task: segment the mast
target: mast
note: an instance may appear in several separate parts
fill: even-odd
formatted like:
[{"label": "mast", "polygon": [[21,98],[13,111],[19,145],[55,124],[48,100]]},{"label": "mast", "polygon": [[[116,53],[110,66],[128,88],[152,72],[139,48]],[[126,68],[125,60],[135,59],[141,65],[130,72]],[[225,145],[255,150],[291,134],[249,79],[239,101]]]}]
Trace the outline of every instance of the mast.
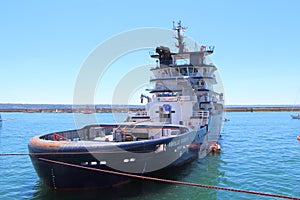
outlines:
[{"label": "mast", "polygon": [[182,27],[181,24],[181,20],[179,20],[177,24],[177,28],[175,25],[175,23],[173,20],[173,30],[176,30],[177,32],[177,37],[174,37],[177,39],[178,43],[177,47],[179,48],[178,54],[179,53],[183,53],[184,51],[184,45],[183,38],[180,33],[181,31],[184,32],[186,28],[187,27]]}]

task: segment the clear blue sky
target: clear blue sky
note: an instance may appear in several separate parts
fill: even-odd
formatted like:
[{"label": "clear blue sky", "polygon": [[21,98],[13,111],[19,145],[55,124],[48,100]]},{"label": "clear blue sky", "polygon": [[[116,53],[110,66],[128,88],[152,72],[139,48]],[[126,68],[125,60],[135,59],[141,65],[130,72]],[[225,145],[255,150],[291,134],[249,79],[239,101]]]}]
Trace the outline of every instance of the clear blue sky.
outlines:
[{"label": "clear blue sky", "polygon": [[[188,27],[186,34],[201,43],[215,46],[215,52],[211,57],[218,68],[224,85],[227,105],[248,104],[295,104],[296,100],[300,101],[299,93],[300,59],[300,0],[250,0],[246,1],[234,0],[196,1],[192,0],[178,1],[117,1],[113,0],[107,1],[60,1],[2,0],[0,4],[0,76],[1,83],[0,103],[72,103],[75,82],[82,64],[92,50],[112,36],[125,31],[137,28],[150,27],[172,28],[172,21],[181,19],[183,24]],[[98,98],[95,103],[109,103]]]}]

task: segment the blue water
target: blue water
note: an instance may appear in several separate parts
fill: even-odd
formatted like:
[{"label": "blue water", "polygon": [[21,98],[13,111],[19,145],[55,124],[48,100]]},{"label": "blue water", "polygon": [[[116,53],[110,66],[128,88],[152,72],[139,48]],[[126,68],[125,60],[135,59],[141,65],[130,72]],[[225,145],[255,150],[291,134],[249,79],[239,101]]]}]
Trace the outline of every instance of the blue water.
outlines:
[{"label": "blue water", "polygon": [[[291,120],[288,112],[251,112],[242,113],[235,112],[225,114],[231,120],[225,123],[222,130],[221,146],[222,150],[220,154],[212,154],[202,160],[198,160],[178,170],[171,178],[182,181],[225,187],[286,195],[300,198],[300,143],[296,138],[300,133],[300,120]],[[36,174],[28,156],[0,156],[0,199],[113,199],[214,199],[273,199],[267,197],[209,189],[199,188],[146,181],[136,181],[122,187],[103,190],[65,191],[56,191],[49,189],[42,184]],[[69,113],[1,113],[3,119],[15,119],[4,121],[0,130],[0,153],[28,153],[27,146],[29,139],[33,136],[45,133],[75,128],[73,114]],[[100,113],[96,116],[104,122],[113,122],[111,113]]]}]

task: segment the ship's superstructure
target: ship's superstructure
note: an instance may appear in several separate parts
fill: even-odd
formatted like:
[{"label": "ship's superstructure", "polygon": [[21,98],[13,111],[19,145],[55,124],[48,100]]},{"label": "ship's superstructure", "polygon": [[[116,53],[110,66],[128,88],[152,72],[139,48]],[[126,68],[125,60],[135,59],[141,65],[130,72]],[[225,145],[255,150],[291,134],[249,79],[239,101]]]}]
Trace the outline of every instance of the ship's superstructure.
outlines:
[{"label": "ship's superstructure", "polygon": [[[153,121],[163,122],[173,124],[184,125],[193,130],[197,130],[204,126],[208,126],[206,140],[207,144],[205,148],[209,145],[218,141],[220,134],[223,110],[223,93],[214,92],[214,85],[218,84],[215,74],[217,69],[215,65],[206,62],[208,55],[212,54],[214,50],[214,46],[201,46],[199,50],[190,52],[185,50],[185,46],[181,32],[186,29],[181,26],[180,20],[176,27],[173,23],[173,28],[176,32],[177,45],[178,49],[178,53],[172,53],[168,47],[161,46],[156,48],[156,53],[150,57],[157,59],[157,66],[151,69],[154,75],[150,80],[154,88],[149,90],[153,97],[148,97],[148,103],[146,106],[146,112],[143,113],[131,120],[136,121],[139,119],[143,120],[147,117]],[[143,94],[140,99],[146,96]]]}]

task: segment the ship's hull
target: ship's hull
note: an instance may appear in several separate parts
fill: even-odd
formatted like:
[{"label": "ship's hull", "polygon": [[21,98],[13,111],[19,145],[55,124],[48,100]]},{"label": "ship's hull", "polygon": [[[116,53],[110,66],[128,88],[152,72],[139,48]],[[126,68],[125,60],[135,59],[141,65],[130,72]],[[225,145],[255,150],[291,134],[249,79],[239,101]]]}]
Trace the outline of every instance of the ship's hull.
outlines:
[{"label": "ship's hull", "polygon": [[295,119],[300,119],[300,115],[299,114],[295,114],[290,116],[292,117],[290,118]]},{"label": "ship's hull", "polygon": [[[120,172],[127,174],[145,174],[149,175],[155,173],[156,175],[168,168],[174,168],[192,161],[198,158],[198,154],[207,132],[207,128],[204,127],[197,131],[191,131],[175,137],[169,137],[158,139],[144,141],[122,142],[112,145],[100,143],[96,144],[87,142],[79,145],[74,142],[57,145],[52,142],[52,146],[48,144],[39,145],[39,136],[31,140],[28,146],[31,155],[31,159],[36,171],[40,178],[45,184],[54,189],[97,188],[109,187],[128,182],[131,178],[127,176],[114,174],[101,171],[94,171],[85,168],[90,168]],[[61,162],[60,164],[47,161],[42,159]],[[72,164],[77,166],[69,166],[66,164]],[[44,143],[49,141],[41,141]]]}]

